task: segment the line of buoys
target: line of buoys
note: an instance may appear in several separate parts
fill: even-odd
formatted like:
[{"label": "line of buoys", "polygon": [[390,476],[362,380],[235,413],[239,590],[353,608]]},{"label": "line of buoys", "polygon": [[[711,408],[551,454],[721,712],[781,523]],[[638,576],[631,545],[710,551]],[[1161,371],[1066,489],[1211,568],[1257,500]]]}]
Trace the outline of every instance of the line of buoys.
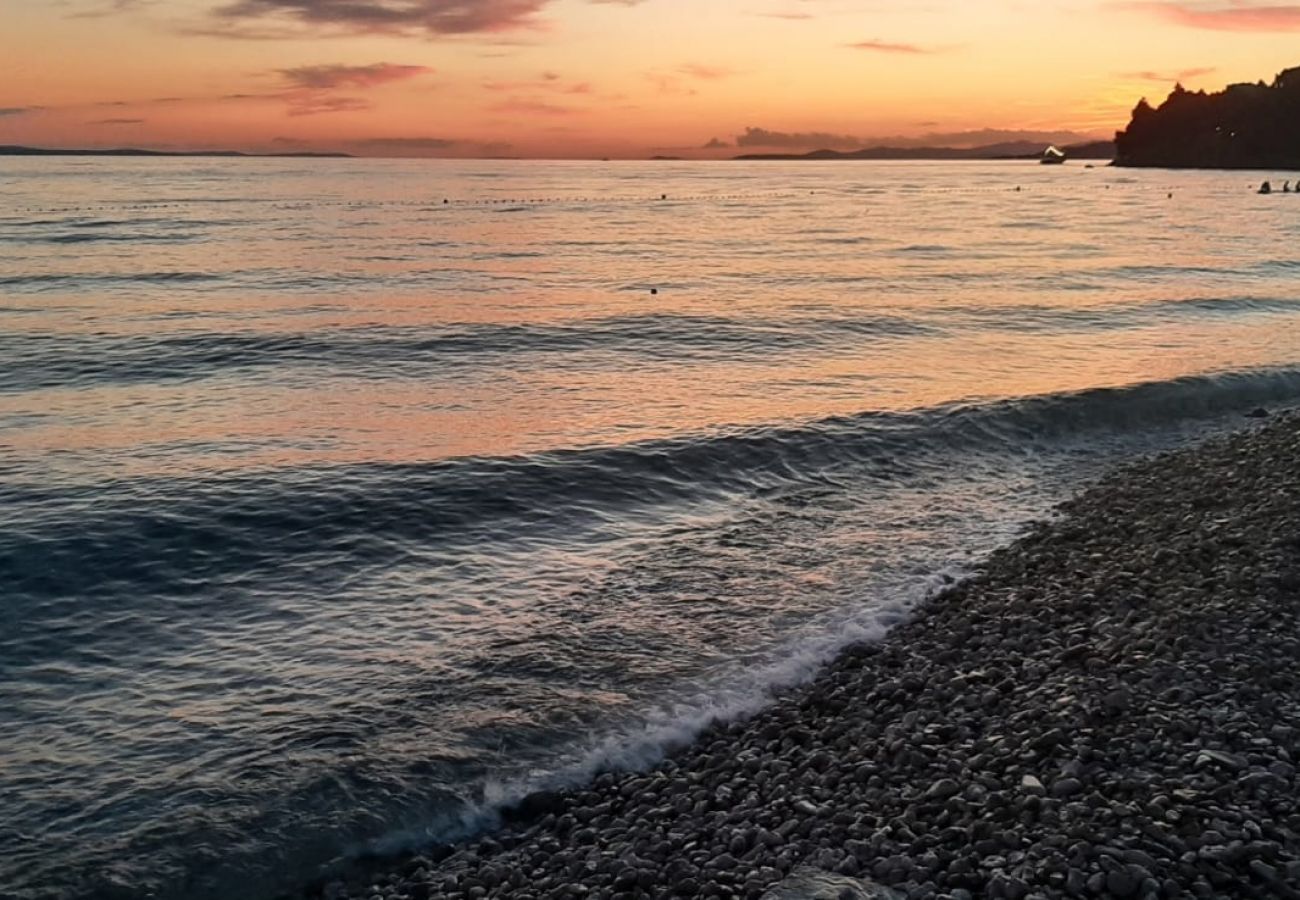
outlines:
[{"label": "line of buoys", "polygon": [[[664,191],[656,197],[640,196],[593,197],[458,198],[444,197],[439,199],[358,201],[325,199],[295,202],[276,202],[253,198],[238,201],[222,200],[222,203],[271,203],[271,209],[288,211],[329,208],[377,210],[387,208],[413,208],[431,212],[435,209],[513,205],[520,206],[592,204],[606,206],[669,201],[670,195]],[[831,196],[845,202],[870,202],[885,196],[920,196],[937,194],[977,194],[1003,192],[1047,194],[1066,193],[1077,195],[1075,187],[1059,184],[1016,185],[957,187],[906,186],[894,189],[874,189],[866,193],[855,194],[848,191]],[[194,210],[207,201],[201,198],[190,202],[154,202],[115,204],[96,204],[62,207],[27,206],[10,208],[9,213],[56,215],[88,215],[133,212],[161,212],[169,210]],[[694,194],[671,197],[675,203],[733,203],[788,199],[804,196],[801,192],[781,191],[732,194]],[[1118,189],[1130,192],[1161,191],[1171,200],[1174,192],[1167,186],[1147,184],[1104,184],[1104,190]],[[1257,193],[1300,193],[1300,180],[1293,184],[1288,180],[1277,190],[1268,180],[1257,186]],[[1225,188],[1211,193],[1229,195],[1233,189]],[[818,195],[817,191],[809,190],[807,196]],[[0,224],[7,218],[0,214]]]}]

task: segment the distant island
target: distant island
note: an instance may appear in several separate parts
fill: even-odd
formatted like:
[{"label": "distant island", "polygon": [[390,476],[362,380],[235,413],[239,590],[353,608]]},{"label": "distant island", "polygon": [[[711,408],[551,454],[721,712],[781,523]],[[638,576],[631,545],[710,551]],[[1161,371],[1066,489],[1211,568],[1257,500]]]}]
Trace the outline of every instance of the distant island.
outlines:
[{"label": "distant island", "polygon": [[1280,72],[1269,86],[1265,82],[1233,84],[1218,92],[1188,91],[1178,84],[1160,106],[1154,108],[1144,99],[1137,104],[1126,129],[1116,134],[1116,165],[1135,167],[1246,169],[1300,169],[1300,66]]},{"label": "distant island", "polygon": [[0,145],[0,156],[86,156],[109,157],[195,157],[250,158],[352,158],[350,154],[338,152],[290,152],[258,154],[223,150],[201,151],[165,151],[134,148],[96,149],[68,149],[42,148],[12,145]]},{"label": "distant island", "polygon": [[[848,151],[822,149],[800,154],[786,153],[746,154],[735,157],[736,160],[979,160],[1039,159],[1044,149],[1042,144],[1025,141],[1014,141],[968,148],[940,147],[900,147],[880,146]],[[1111,141],[1095,141],[1062,147],[1068,158],[1111,160],[1116,149]]]}]

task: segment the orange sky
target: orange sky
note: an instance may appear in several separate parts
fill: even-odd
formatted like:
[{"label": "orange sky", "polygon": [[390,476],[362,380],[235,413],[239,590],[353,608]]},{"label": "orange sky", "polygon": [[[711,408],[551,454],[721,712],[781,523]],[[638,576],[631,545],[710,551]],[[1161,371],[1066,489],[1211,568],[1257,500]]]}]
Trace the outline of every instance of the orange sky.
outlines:
[{"label": "orange sky", "polygon": [[1192,89],[1265,78],[1300,62],[1300,6],[1244,1],[1117,2],[1109,0],[518,0],[0,0],[0,143],[85,147],[227,148],[257,151],[341,150],[365,155],[639,157],[655,154],[721,158],[741,152],[856,147],[899,136],[969,146],[1032,131],[1034,140],[1111,134],[1141,95],[1161,100],[1177,77]]}]

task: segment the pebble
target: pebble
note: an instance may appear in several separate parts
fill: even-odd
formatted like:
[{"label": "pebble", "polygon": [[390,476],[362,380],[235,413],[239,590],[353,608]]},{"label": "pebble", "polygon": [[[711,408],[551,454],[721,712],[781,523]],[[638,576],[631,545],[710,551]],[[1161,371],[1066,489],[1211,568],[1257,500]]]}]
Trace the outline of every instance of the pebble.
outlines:
[{"label": "pebble", "polygon": [[1300,728],[1300,423],[1294,413],[1276,412],[1233,435],[1135,463],[1102,478],[1016,542],[991,556],[974,576],[935,596],[877,645],[850,647],[809,684],[783,693],[745,722],[717,724],[648,773],[604,773],[578,790],[534,794],[503,814],[503,829],[488,840],[374,865],[301,895],[301,900],[425,900],[429,898],[539,900],[693,897],[778,900],[792,884],[836,885],[824,900],[883,898],[1054,900],[1059,898],[1300,897],[1300,817],[1296,738]]}]

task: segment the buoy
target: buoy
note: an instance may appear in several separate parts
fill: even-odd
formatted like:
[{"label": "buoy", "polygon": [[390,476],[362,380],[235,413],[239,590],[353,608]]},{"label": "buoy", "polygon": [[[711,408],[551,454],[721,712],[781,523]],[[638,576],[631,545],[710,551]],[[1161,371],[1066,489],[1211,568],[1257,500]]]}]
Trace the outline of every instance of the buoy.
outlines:
[{"label": "buoy", "polygon": [[651,288],[649,292],[653,295],[657,295],[658,291],[657,288]]}]

